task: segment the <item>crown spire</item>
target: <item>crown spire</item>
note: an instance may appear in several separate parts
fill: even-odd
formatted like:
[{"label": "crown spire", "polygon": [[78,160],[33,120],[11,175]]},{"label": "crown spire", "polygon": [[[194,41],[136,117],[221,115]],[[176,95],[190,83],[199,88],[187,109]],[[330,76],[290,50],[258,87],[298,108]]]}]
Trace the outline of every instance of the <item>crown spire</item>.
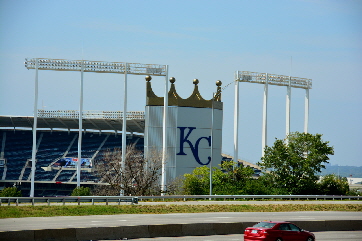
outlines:
[{"label": "crown spire", "polygon": [[[195,79],[193,80],[194,88],[193,92],[188,98],[184,99],[179,96],[176,90],[175,84],[176,80],[173,76],[169,80],[171,84],[170,89],[168,93],[168,102],[169,106],[191,107],[204,108],[208,108],[223,109],[223,104],[221,101],[221,86],[222,82],[219,80],[216,82],[217,90],[212,99],[206,101],[201,95],[198,88],[199,80]],[[151,84],[151,76],[146,76],[145,78],[147,82],[146,85],[146,106],[163,106],[164,97],[159,97],[153,92]]]}]

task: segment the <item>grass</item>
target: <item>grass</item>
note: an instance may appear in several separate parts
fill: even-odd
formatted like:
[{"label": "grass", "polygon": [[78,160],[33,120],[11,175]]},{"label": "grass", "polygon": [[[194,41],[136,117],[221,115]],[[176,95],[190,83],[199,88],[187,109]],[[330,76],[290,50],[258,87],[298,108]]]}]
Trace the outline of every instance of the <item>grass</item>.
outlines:
[{"label": "grass", "polygon": [[362,204],[288,204],[250,205],[184,205],[114,205],[106,206],[102,205],[66,206],[0,206],[0,218],[40,217],[61,216],[75,216],[98,215],[134,214],[156,214],[179,213],[192,213],[215,212],[283,212],[306,211],[345,211],[362,212]]}]

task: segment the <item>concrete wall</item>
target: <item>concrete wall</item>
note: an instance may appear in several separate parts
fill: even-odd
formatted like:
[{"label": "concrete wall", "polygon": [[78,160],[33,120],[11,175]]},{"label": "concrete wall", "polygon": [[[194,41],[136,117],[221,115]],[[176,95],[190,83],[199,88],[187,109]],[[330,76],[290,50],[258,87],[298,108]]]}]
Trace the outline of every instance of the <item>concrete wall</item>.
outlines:
[{"label": "concrete wall", "polygon": [[[51,241],[86,240],[136,238],[166,237],[185,236],[208,235],[242,234],[244,233],[245,228],[253,226],[256,222],[237,222],[235,223],[211,223],[177,224],[153,225],[128,226],[112,227],[73,228],[65,229],[32,230],[14,231],[4,231],[0,232],[0,240],[15,241],[21,240],[34,241]],[[362,230],[362,220],[329,220],[325,221],[291,221],[303,229],[314,232],[319,231],[347,231]]]}]

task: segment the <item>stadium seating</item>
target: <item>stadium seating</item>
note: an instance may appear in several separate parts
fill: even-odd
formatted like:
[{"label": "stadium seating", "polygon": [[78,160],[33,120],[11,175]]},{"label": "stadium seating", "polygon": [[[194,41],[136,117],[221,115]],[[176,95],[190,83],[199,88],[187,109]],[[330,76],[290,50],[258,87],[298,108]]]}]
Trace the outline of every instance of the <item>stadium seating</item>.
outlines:
[{"label": "stadium seating", "polygon": [[[38,148],[36,157],[37,161],[36,164],[35,181],[69,182],[74,175],[75,170],[63,170],[59,172],[58,170],[46,171],[41,168],[46,167],[63,157],[72,157],[77,158],[78,154],[78,132],[56,131],[47,131],[37,130],[37,136]],[[32,151],[32,144],[33,135],[31,130],[12,130],[0,129],[0,143],[4,143],[4,157],[7,161],[7,168],[5,180],[16,180],[21,181],[26,180],[30,180],[31,168],[31,163]],[[95,160],[99,159],[106,150],[112,150],[115,148],[121,148],[122,144],[122,135],[113,133],[85,132],[82,138],[82,158],[92,158],[95,154]],[[143,150],[144,141],[143,136],[135,136],[127,137],[127,144],[136,143],[136,149]],[[97,182],[97,178],[93,173],[81,170],[81,182]],[[38,191],[37,195],[49,194],[44,191]],[[0,176],[3,172],[4,167],[0,167]],[[73,181],[77,181],[75,176]],[[5,136],[5,142],[2,141]],[[104,142],[103,146],[100,145]]]}]

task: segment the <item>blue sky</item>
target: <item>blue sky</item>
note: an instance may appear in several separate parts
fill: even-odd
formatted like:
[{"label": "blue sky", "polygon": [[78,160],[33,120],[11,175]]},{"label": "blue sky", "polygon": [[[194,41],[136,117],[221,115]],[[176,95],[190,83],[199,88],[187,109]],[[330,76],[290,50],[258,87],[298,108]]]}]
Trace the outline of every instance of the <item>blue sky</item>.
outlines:
[{"label": "blue sky", "polygon": [[[313,79],[313,87],[310,93],[310,109],[309,132],[323,134],[323,139],[335,147],[335,155],[331,157],[331,164],[362,166],[361,151],[362,145],[362,79],[362,2],[357,0],[333,1],[318,0],[252,1],[156,1],[44,1],[0,0],[0,115],[33,115],[35,71],[25,69],[24,58],[53,58],[165,64],[169,65],[169,75],[176,77],[176,87],[180,97],[187,98],[193,91],[192,79],[200,79],[199,89],[204,98],[210,99],[216,89],[215,82],[220,79],[224,86],[233,81],[235,70],[255,71],[309,78]],[[261,157],[261,138],[263,85],[240,83],[240,108],[239,157],[256,163]],[[50,110],[79,109],[79,73],[47,71],[41,71],[39,75],[39,108]],[[123,75],[85,73],[84,110],[123,110]],[[286,87],[270,86],[268,108],[268,144],[272,145],[275,139],[285,138]],[[234,88],[231,84],[223,93],[224,110],[223,139],[223,152],[233,155],[233,124]],[[143,111],[145,103],[145,76],[129,76],[128,110]],[[291,131],[303,131],[304,105],[304,89],[293,89],[291,104]],[[163,95],[163,77],[154,77],[152,81],[156,94]]]}]

